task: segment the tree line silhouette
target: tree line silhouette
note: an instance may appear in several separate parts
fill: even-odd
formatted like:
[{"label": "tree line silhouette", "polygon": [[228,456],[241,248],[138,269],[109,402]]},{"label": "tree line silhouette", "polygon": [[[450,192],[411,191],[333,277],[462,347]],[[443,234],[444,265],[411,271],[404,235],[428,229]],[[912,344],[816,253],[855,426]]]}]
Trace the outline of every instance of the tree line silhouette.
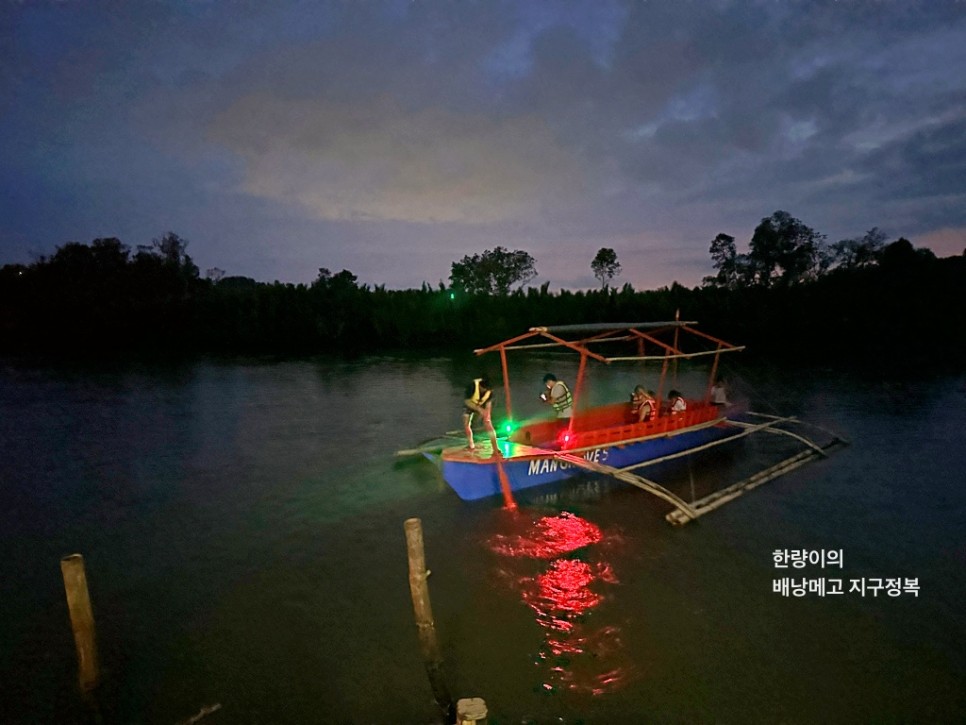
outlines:
[{"label": "tree line silhouette", "polygon": [[133,250],[114,237],[86,243],[70,242],[28,265],[8,264],[0,268],[0,352],[109,356],[132,352],[150,354],[287,355],[466,351],[518,333],[533,325],[672,319],[679,309],[683,319],[697,320],[709,332],[761,354],[788,359],[961,366],[966,358],[966,256],[940,258],[902,238],[888,244],[878,228],[861,238],[825,245],[824,237],[781,210],[761,221],[745,254],[737,254],[734,238],[720,233],[709,246],[715,272],[694,289],[677,284],[646,292],[607,284],[621,268],[612,249],[600,249],[591,266],[603,285],[601,289],[551,292],[548,286],[510,289],[533,278],[536,263],[528,253],[498,248],[454,262],[451,283],[404,290],[360,284],[353,272],[321,269],[312,284],[265,283],[212,270],[203,277],[187,252],[187,242],[172,232]]}]

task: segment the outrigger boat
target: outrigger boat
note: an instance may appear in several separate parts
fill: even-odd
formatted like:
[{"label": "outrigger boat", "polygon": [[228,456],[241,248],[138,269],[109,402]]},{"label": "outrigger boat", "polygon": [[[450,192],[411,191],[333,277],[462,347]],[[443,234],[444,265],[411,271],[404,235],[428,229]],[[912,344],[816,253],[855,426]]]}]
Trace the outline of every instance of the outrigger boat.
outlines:
[{"label": "outrigger boat", "polygon": [[[554,484],[590,471],[615,477],[659,496],[676,507],[666,518],[676,524],[686,523],[761,484],[823,455],[832,447],[847,442],[835,435],[824,447],[786,428],[801,421],[734,409],[712,402],[712,387],[716,379],[721,354],[744,350],[694,328],[698,323],[677,320],[664,322],[588,324],[532,327],[525,333],[474,352],[478,355],[498,352],[502,363],[506,413],[512,421],[512,402],[508,371],[507,352],[568,350],[579,355],[577,379],[572,395],[574,413],[570,419],[530,420],[501,432],[496,449],[481,440],[473,451],[453,432],[439,442],[408,451],[420,453],[441,467],[442,476],[462,500],[477,500],[502,494],[507,501],[512,501],[512,492]],[[632,471],[700,451],[761,431],[791,436],[805,445],[805,451],[698,501],[687,502],[670,491]],[[634,421],[628,401],[581,408],[588,360],[608,364],[619,362],[661,362],[661,370],[656,399],[661,402],[670,367],[679,361],[712,357],[709,379],[702,398],[686,400],[686,410],[674,413],[665,409],[643,422]]]}]

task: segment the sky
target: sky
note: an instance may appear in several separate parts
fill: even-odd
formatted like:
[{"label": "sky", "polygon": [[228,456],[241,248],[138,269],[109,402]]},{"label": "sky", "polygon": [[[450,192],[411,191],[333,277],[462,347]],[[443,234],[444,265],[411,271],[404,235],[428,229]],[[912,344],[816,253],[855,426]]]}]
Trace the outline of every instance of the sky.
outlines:
[{"label": "sky", "polygon": [[500,246],[530,252],[539,275],[530,284],[572,289],[597,287],[590,264],[599,248],[613,248],[624,269],[613,282],[651,290],[676,282],[691,287],[713,272],[708,246],[719,232],[732,235],[741,253],[761,220],[782,209],[834,242],[880,228],[890,242],[902,236],[944,258],[966,249],[966,0],[588,0],[584,2],[475,0],[180,0],[0,0],[0,263],[30,263],[68,242],[115,236],[134,249],[172,231],[188,241],[188,252],[204,274],[213,269],[266,282],[312,282],[320,268],[351,270],[362,283],[404,289],[447,282],[453,261]]}]

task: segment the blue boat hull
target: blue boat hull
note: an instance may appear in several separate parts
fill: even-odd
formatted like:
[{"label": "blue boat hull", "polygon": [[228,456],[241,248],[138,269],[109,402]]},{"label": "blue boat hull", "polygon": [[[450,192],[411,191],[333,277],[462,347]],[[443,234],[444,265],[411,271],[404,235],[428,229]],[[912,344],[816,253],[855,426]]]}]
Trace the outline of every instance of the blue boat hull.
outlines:
[{"label": "blue boat hull", "polygon": [[[502,458],[489,456],[477,458],[468,456],[448,457],[445,452],[441,460],[442,476],[462,500],[476,500],[502,494],[498,467],[502,466],[512,492],[560,482],[585,472],[581,467],[555,458],[551,454],[533,455],[519,455],[512,444],[506,444]],[[739,435],[742,429],[722,423],[715,425],[659,436],[625,444],[613,445],[572,452],[586,460],[616,468],[622,468],[697,448],[703,445]]]}]

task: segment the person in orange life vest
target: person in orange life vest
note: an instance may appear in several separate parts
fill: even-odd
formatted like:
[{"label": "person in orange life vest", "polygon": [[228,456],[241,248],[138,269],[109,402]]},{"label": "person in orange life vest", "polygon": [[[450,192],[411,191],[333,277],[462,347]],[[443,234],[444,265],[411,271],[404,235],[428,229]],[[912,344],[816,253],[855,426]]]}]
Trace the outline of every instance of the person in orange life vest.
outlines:
[{"label": "person in orange life vest", "polygon": [[685,411],[687,407],[686,401],[678,390],[670,390],[668,397],[670,414],[674,415]]},{"label": "person in orange life vest", "polygon": [[644,422],[656,417],[657,413],[657,405],[652,391],[646,390],[643,386],[637,385],[631,397],[632,415],[634,422]]},{"label": "person in orange life vest", "polygon": [[467,437],[467,448],[472,450],[476,449],[472,431],[473,416],[478,414],[489,435],[494,452],[498,451],[496,434],[491,420],[492,390],[488,377],[476,378],[467,388],[464,399],[463,420],[464,430]]}]

